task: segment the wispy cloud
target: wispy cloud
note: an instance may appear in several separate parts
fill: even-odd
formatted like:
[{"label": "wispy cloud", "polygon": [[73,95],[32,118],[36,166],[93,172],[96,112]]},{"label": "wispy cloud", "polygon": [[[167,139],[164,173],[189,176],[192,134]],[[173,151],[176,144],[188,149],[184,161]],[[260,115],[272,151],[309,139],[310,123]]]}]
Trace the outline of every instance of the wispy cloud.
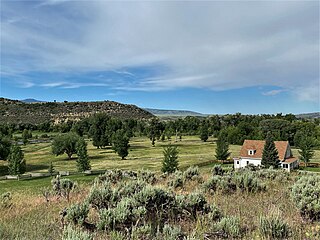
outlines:
[{"label": "wispy cloud", "polygon": [[286,90],[280,89],[276,90],[273,90],[261,93],[264,95],[267,96],[272,96],[277,95],[285,91]]}]

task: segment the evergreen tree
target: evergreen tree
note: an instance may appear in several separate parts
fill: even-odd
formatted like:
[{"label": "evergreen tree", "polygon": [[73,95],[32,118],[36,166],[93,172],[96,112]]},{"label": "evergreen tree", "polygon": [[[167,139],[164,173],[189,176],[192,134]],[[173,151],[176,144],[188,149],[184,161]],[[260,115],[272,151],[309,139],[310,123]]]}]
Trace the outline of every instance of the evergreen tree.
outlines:
[{"label": "evergreen tree", "polygon": [[129,143],[129,139],[126,135],[124,130],[120,129],[122,130],[117,130],[115,134],[113,136],[113,147],[112,147],[115,152],[120,156],[123,161],[128,154],[128,150],[130,146]]},{"label": "evergreen tree", "polygon": [[306,135],[302,135],[304,136],[301,136],[298,146],[301,149],[298,151],[300,155],[299,159],[305,163],[305,166],[307,166],[307,164],[313,156],[314,154],[314,148],[316,145],[316,140],[311,137]]},{"label": "evergreen tree", "polygon": [[28,139],[32,138],[32,134],[31,130],[24,129],[22,133],[22,137],[24,145],[26,145],[28,143]]},{"label": "evergreen tree", "polygon": [[160,137],[164,129],[162,124],[161,124],[157,118],[152,118],[154,119],[151,119],[148,129],[148,135],[151,141],[153,147],[154,145],[155,147],[155,141],[156,139],[160,139]]},{"label": "evergreen tree", "polygon": [[10,153],[8,157],[8,168],[9,174],[13,175],[17,175],[25,173],[26,169],[26,163],[24,159],[24,155],[19,145],[14,144],[16,145],[12,145],[10,149]]},{"label": "evergreen tree", "polygon": [[79,138],[79,139],[76,146],[77,153],[78,157],[77,162],[77,168],[79,172],[83,172],[87,170],[90,170],[91,168],[87,152],[87,144],[83,138]]},{"label": "evergreen tree", "polygon": [[268,132],[263,151],[261,165],[267,168],[268,168],[271,166],[275,168],[278,168],[280,164],[278,153],[277,148],[276,150],[275,144],[273,140],[271,132]]},{"label": "evergreen tree", "polygon": [[52,161],[50,161],[50,164],[48,169],[48,173],[50,173],[50,175],[54,175],[53,174],[55,171]]},{"label": "evergreen tree", "polygon": [[218,137],[217,143],[217,147],[215,152],[216,152],[215,156],[217,160],[227,160],[231,153],[229,151],[229,145],[227,140],[227,136],[222,132],[221,132]]},{"label": "evergreen tree", "polygon": [[162,172],[172,173],[178,170],[178,150],[176,146],[172,146],[171,144],[164,148],[163,152],[164,158],[162,162]]}]

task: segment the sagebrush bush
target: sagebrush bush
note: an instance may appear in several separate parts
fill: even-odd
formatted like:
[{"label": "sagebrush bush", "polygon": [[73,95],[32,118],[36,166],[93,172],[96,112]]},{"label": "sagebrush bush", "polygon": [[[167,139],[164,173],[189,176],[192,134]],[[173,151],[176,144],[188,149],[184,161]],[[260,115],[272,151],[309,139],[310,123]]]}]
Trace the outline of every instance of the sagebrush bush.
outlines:
[{"label": "sagebrush bush", "polygon": [[109,182],[105,182],[101,185],[103,186],[98,186],[98,184],[95,184],[91,189],[87,197],[87,201],[93,208],[98,209],[102,209],[110,207],[114,202],[114,193],[110,183]]},{"label": "sagebrush bush", "polygon": [[162,239],[161,237],[158,237],[158,239],[173,240],[185,239],[185,235],[182,231],[180,226],[171,226],[167,224],[163,227]]},{"label": "sagebrush bush", "polygon": [[222,212],[221,211],[216,205],[212,204],[206,206],[206,210],[204,211],[208,214],[206,216],[209,221],[214,222],[221,219],[223,216]]},{"label": "sagebrush bush", "polygon": [[89,211],[89,205],[85,202],[83,203],[74,204],[67,208],[66,213],[66,220],[76,225],[82,225],[85,221],[88,215]]},{"label": "sagebrush bush", "polygon": [[104,175],[99,176],[99,180],[102,182],[104,181],[108,181],[112,183],[116,183],[122,180],[123,178],[123,174],[122,170],[116,169],[112,170],[107,170]]},{"label": "sagebrush bush", "polygon": [[156,178],[155,173],[152,172],[147,170],[140,170],[139,172],[138,170],[137,176],[138,174],[138,179],[145,182],[149,184],[153,184],[156,183],[157,179]]},{"label": "sagebrush bush", "polygon": [[233,178],[236,185],[239,190],[249,192],[259,192],[267,190],[265,184],[262,183],[259,178],[254,175],[256,174],[248,171],[244,171],[235,175],[234,176]]},{"label": "sagebrush bush", "polygon": [[293,200],[296,204],[298,209],[299,209],[302,216],[311,220],[320,220],[320,176],[312,175],[307,175],[301,177],[293,186],[291,191],[291,195]]},{"label": "sagebrush bush", "polygon": [[57,175],[56,178],[52,179],[52,181],[51,182],[54,193],[60,196],[67,198],[69,202],[70,193],[76,188],[77,184],[71,180],[66,178],[60,178],[60,175]]},{"label": "sagebrush bush", "polygon": [[216,165],[212,168],[211,172],[213,176],[220,175],[220,176],[224,175],[225,171],[224,170],[221,166],[222,165]]},{"label": "sagebrush bush", "polygon": [[285,239],[289,237],[291,231],[289,225],[278,216],[271,216],[267,217],[260,217],[259,222],[259,231],[261,234],[263,236],[270,239]]},{"label": "sagebrush bush", "polygon": [[85,232],[78,228],[72,228],[71,224],[70,226],[69,224],[68,226],[64,228],[62,236],[62,240],[93,240],[93,235],[89,233]]},{"label": "sagebrush bush", "polygon": [[185,180],[193,180],[194,178],[199,176],[200,174],[198,166],[192,167],[194,166],[190,167],[185,171],[184,170],[183,176]]},{"label": "sagebrush bush", "polygon": [[229,238],[236,238],[241,236],[241,230],[240,219],[236,217],[223,217],[219,222],[215,224],[215,229],[216,231],[220,231],[222,233],[221,235],[226,237]]},{"label": "sagebrush bush", "polygon": [[173,188],[175,189],[180,187],[181,189],[184,185],[184,177],[182,172],[180,171],[176,171],[175,173],[171,175],[171,179],[168,182],[168,186]]},{"label": "sagebrush bush", "polygon": [[10,208],[12,205],[12,194],[9,192],[7,192],[0,195],[0,207],[3,208]]}]

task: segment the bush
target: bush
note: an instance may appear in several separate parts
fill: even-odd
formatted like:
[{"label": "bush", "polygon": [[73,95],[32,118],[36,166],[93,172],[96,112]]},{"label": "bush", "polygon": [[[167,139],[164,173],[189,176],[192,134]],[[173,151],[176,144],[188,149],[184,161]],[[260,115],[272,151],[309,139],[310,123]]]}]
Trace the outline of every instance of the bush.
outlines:
[{"label": "bush", "polygon": [[212,168],[212,172],[211,170],[213,176],[220,175],[218,176],[223,176],[225,172],[223,168],[222,169],[221,165],[216,165]]},{"label": "bush", "polygon": [[152,171],[140,170],[142,171],[138,171],[138,179],[139,179],[147,183],[152,184],[156,183],[157,180],[155,176],[155,173],[151,172]]},{"label": "bush", "polygon": [[64,228],[63,233],[62,240],[93,240],[93,238],[92,234],[87,233],[82,231],[79,229],[73,229],[69,224],[68,226]]},{"label": "bush", "polygon": [[211,204],[212,205],[207,205],[206,208],[207,215],[207,219],[212,222],[216,221],[221,219],[223,215],[219,208],[218,209],[215,205]]},{"label": "bush", "polygon": [[2,193],[4,194],[0,195],[0,207],[3,208],[10,208],[12,205],[12,194],[9,192],[5,192],[7,193]]},{"label": "bush", "polygon": [[87,217],[89,212],[89,207],[87,203],[85,202],[81,204],[75,204],[70,206],[66,211],[66,220],[71,222],[77,225],[82,225]]},{"label": "bush", "polygon": [[240,219],[236,217],[224,217],[216,224],[215,225],[215,230],[219,231],[220,232],[222,236],[229,238],[234,238],[239,237],[241,236],[241,232]]},{"label": "bush", "polygon": [[60,178],[60,175],[58,175],[51,181],[52,187],[54,192],[59,196],[65,197],[69,201],[70,196],[70,192],[74,190],[76,187],[76,183],[69,179],[65,178]]},{"label": "bush", "polygon": [[123,172],[121,170],[117,169],[113,170],[107,170],[104,175],[99,176],[99,180],[102,181],[108,181],[114,183],[116,183],[122,180],[123,178]]},{"label": "bush", "polygon": [[185,180],[193,180],[194,178],[199,176],[200,175],[198,166],[194,166],[196,167],[189,167],[185,172],[184,170],[183,176]]},{"label": "bush", "polygon": [[316,220],[320,220],[320,176],[312,175],[307,175],[301,177],[293,186],[291,191],[291,195],[299,210],[302,216],[309,219],[313,221]]},{"label": "bush", "polygon": [[163,226],[163,234],[162,238],[158,238],[160,239],[171,240],[176,240],[183,239],[185,238],[185,234],[182,232],[181,227],[171,226],[167,224]]},{"label": "bush", "polygon": [[113,191],[111,187],[110,183],[106,182],[101,187],[94,185],[91,189],[89,194],[87,197],[87,202],[94,208],[98,210],[110,207],[113,203],[114,196]]},{"label": "bush", "polygon": [[173,187],[175,189],[179,187],[182,188],[184,185],[184,177],[182,172],[180,171],[176,171],[174,175],[171,176],[171,180],[167,182],[169,187]]},{"label": "bush", "polygon": [[240,172],[234,176],[235,183],[238,189],[242,191],[251,192],[255,193],[256,192],[266,191],[266,187],[252,172],[244,171],[242,172]]},{"label": "bush", "polygon": [[277,216],[273,216],[269,217],[260,217],[259,222],[259,230],[261,234],[265,237],[273,239],[285,239],[289,237],[290,233],[290,228],[288,224],[282,220]]}]

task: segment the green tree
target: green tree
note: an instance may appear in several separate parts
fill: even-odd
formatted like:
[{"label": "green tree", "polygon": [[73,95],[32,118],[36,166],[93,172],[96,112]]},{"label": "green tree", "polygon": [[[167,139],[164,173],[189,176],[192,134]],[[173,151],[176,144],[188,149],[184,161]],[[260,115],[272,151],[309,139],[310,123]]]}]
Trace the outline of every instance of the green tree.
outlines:
[{"label": "green tree", "polygon": [[149,124],[148,131],[148,135],[151,141],[153,147],[154,145],[155,147],[155,140],[161,137],[162,132],[163,130],[163,126],[159,121],[157,118],[152,118]]},{"label": "green tree", "polygon": [[204,142],[206,142],[208,140],[209,134],[208,129],[208,125],[206,124],[202,124],[202,126],[200,128],[200,139]]},{"label": "green tree", "polygon": [[128,150],[130,146],[129,143],[129,139],[125,133],[125,130],[121,129],[116,131],[113,136],[113,145],[112,147],[115,152],[120,156],[123,161],[128,154]]},{"label": "green tree", "polygon": [[55,171],[52,161],[50,161],[50,164],[48,169],[48,173],[50,173],[51,177]]},{"label": "green tree", "polygon": [[10,149],[10,153],[8,157],[8,170],[9,174],[13,175],[17,175],[25,173],[26,169],[26,163],[24,159],[24,155],[20,147],[16,144],[14,145],[12,145]]},{"label": "green tree", "polygon": [[77,143],[79,139],[79,137],[77,134],[70,132],[71,133],[62,134],[55,137],[52,143],[52,153],[57,156],[65,153],[68,155],[68,159],[71,159],[72,155],[76,153],[77,153],[76,146]]},{"label": "green tree", "polygon": [[179,166],[178,159],[178,152],[179,154],[177,147],[170,144],[170,145],[164,148],[163,152],[164,158],[162,162],[162,172],[172,173],[178,170],[178,164]]},{"label": "green tree", "polygon": [[32,138],[32,134],[31,130],[24,129],[22,133],[22,137],[24,145],[28,143],[28,139]]},{"label": "green tree", "polygon": [[93,145],[97,147],[97,148],[101,148],[106,146],[109,145],[110,141],[108,140],[110,140],[106,134],[106,130],[108,122],[110,119],[110,117],[104,113],[99,113],[92,116],[91,121],[91,126],[89,131],[90,135],[91,136],[93,141]]},{"label": "green tree", "polygon": [[302,135],[304,136],[301,136],[298,146],[300,150],[298,151],[300,155],[299,158],[299,159],[305,163],[305,166],[307,166],[307,164],[314,155],[314,147],[316,146],[316,142],[314,138],[307,135]]},{"label": "green tree", "polygon": [[87,144],[83,138],[79,138],[78,143],[77,141],[76,148],[78,157],[77,162],[77,168],[79,172],[83,172],[87,170],[90,170],[91,168],[87,152]]},{"label": "green tree", "polygon": [[221,161],[227,160],[231,153],[229,151],[229,145],[227,140],[227,136],[222,132],[221,132],[218,137],[217,143],[217,147],[215,151],[216,152],[215,156],[217,160],[223,160]]},{"label": "green tree", "polygon": [[261,165],[267,168],[268,168],[271,166],[275,168],[278,168],[280,164],[278,153],[277,148],[276,150],[275,144],[273,140],[271,132],[268,132],[263,151]]},{"label": "green tree", "polygon": [[6,160],[8,156],[10,153],[11,142],[10,141],[8,138],[0,135],[0,160]]}]

